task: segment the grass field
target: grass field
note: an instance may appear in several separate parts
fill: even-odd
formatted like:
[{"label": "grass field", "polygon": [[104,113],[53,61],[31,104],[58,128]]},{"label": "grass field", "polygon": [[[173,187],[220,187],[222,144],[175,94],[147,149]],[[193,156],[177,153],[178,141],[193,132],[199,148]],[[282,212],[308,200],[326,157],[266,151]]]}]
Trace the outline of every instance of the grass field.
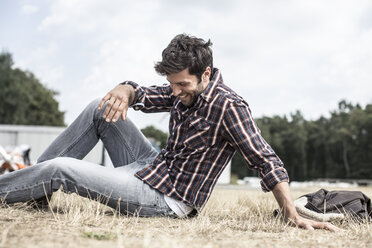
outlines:
[{"label": "grass field", "polygon": [[[49,209],[41,210],[36,210],[24,204],[17,204],[11,207],[4,204],[0,207],[0,247],[94,247],[189,247],[302,247],[372,247],[372,225],[368,223],[358,224],[352,221],[347,221],[335,224],[344,230],[336,233],[323,230],[308,231],[289,226],[279,218],[273,217],[273,211],[277,206],[272,194],[250,189],[231,189],[217,188],[206,206],[198,217],[193,219],[143,218],[123,216],[103,205],[73,194],[69,195],[60,192],[54,193]],[[306,193],[313,192],[319,188],[309,188],[298,190],[292,189],[292,194],[294,198]],[[353,188],[352,190],[360,190],[369,196],[372,196],[372,188]]]}]

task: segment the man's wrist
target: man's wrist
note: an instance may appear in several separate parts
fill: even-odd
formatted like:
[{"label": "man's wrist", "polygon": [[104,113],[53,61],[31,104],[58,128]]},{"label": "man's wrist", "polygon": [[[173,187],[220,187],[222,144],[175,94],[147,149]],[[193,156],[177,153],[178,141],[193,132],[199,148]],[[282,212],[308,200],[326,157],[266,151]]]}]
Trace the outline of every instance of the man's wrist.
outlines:
[{"label": "man's wrist", "polygon": [[127,89],[129,93],[128,94],[128,104],[129,106],[133,104],[135,97],[135,89],[132,85],[128,84],[126,84],[120,83],[122,84],[118,84],[121,86],[122,86],[122,87]]},{"label": "man's wrist", "polygon": [[283,214],[286,219],[295,221],[296,219],[300,217],[296,210],[295,205],[294,207],[293,201],[291,197],[288,183],[284,181],[277,184],[272,191],[280,207]]},{"label": "man's wrist", "polygon": [[132,81],[125,81],[119,84],[125,86],[129,87],[130,91],[129,106],[135,103],[136,95],[137,90],[138,92],[139,86],[139,85]]},{"label": "man's wrist", "polygon": [[296,221],[300,216],[295,209],[294,207],[293,209],[289,209],[283,210],[284,212],[284,217],[289,220],[292,221],[296,222]]}]

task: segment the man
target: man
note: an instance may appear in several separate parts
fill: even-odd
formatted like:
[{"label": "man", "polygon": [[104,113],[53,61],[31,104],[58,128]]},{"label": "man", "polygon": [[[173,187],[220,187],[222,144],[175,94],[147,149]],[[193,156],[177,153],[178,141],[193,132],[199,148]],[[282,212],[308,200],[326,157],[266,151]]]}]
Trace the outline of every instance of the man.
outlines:
[{"label": "man", "polygon": [[[140,216],[165,216],[178,217],[193,216],[203,208],[209,198],[219,176],[236,151],[241,153],[249,166],[260,171],[261,184],[264,191],[272,191],[286,218],[295,224],[306,229],[321,228],[336,230],[338,229],[329,223],[321,223],[302,218],[297,213],[293,205],[289,190],[287,173],[278,157],[262,137],[253,120],[247,103],[223,83],[221,71],[213,67],[211,42],[183,34],[176,36],[162,53],[162,61],[155,64],[155,70],[166,77],[170,85],[147,87],[142,87],[129,80],[120,84],[108,93],[100,102],[93,101],[80,115],[45,151],[34,166],[0,177],[0,195],[8,203],[31,200],[40,200],[46,194],[48,198],[62,185],[65,192],[75,192],[82,196],[88,196],[101,201],[125,213],[136,214]],[[131,121],[125,117],[129,106],[144,112],[170,112],[169,136],[166,148],[158,154]],[[94,146],[100,138],[103,141],[115,168],[106,168],[81,160]]]}]

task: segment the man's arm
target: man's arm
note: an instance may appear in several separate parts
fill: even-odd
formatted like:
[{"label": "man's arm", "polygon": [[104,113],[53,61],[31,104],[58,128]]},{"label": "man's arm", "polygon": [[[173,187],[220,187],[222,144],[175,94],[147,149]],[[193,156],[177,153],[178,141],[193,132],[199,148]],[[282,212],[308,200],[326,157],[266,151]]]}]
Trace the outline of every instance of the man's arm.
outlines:
[{"label": "man's arm", "polygon": [[283,210],[285,218],[297,226],[306,229],[322,228],[334,231],[338,230],[336,227],[329,223],[316,222],[302,217],[298,214],[295,208],[291,197],[288,183],[289,179],[286,170],[282,167],[283,165],[279,158],[263,138],[251,115],[248,105],[243,101],[240,102],[236,101],[229,105],[224,113],[223,125],[225,136],[230,143],[236,150],[240,152],[249,166],[260,171],[261,183],[263,191],[272,191],[281,209]]},{"label": "man's arm", "polygon": [[107,105],[103,114],[103,118],[105,118],[107,122],[111,121],[116,122],[121,116],[123,120],[125,120],[128,108],[133,102],[135,94],[134,88],[130,85],[124,85],[120,84],[106,94],[101,101],[99,105],[98,109],[101,109],[107,100]]},{"label": "man's arm", "polygon": [[308,230],[321,229],[327,229],[333,231],[337,231],[340,229],[330,223],[326,222],[318,222],[308,219],[301,217],[297,212],[294,205],[291,197],[290,192],[289,186],[287,182],[281,182],[276,185],[272,191],[279,205],[283,212],[284,217],[291,222],[297,226]]},{"label": "man's arm", "polygon": [[171,85],[156,86],[144,87],[139,85],[132,81],[125,81],[117,86],[105,95],[105,97],[100,101],[99,109],[101,109],[107,101],[107,106],[103,115],[107,122],[113,121],[114,122],[118,120],[121,116],[124,121],[128,110],[131,105],[136,104],[135,110],[140,110],[146,113],[169,112],[176,98],[172,93]]}]

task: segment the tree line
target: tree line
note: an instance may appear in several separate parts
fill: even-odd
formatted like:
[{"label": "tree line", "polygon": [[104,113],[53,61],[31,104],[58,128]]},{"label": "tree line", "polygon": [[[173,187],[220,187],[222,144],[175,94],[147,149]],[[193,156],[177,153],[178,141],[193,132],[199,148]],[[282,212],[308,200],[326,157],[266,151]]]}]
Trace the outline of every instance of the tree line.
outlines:
[{"label": "tree line", "polygon": [[[261,130],[263,136],[268,142],[282,160],[290,176],[291,180],[301,181],[322,178],[363,179],[372,178],[372,104],[368,104],[363,108],[358,104],[354,104],[343,100],[338,103],[338,108],[330,113],[330,117],[321,117],[316,120],[312,121],[305,120],[300,110],[288,116],[283,116],[263,117],[256,120],[257,124]],[[240,178],[247,176],[254,176],[258,173],[242,167],[244,161],[240,155],[236,154],[232,161],[232,173],[234,173]]]},{"label": "tree line", "polygon": [[47,88],[29,71],[24,71],[18,68],[13,68],[13,62],[12,55],[7,52],[2,52],[0,55],[0,124],[34,125],[64,126],[64,112],[59,111],[59,104],[55,98],[57,92]]}]

